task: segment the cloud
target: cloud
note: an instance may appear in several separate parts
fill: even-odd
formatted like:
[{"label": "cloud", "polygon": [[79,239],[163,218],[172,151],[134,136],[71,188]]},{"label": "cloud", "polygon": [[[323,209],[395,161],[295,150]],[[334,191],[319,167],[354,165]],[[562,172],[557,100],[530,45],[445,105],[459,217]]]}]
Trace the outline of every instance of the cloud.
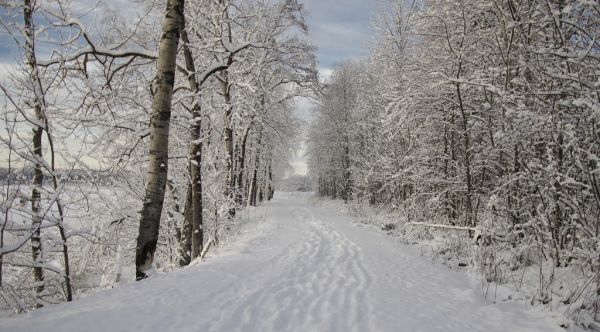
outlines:
[{"label": "cloud", "polygon": [[[320,79],[325,80],[330,77],[336,64],[348,59],[355,59],[367,56],[369,52],[366,46],[374,32],[370,23],[375,11],[378,7],[378,0],[304,0],[303,2],[308,13],[307,21],[310,33],[317,46],[317,55]],[[308,171],[306,156],[306,142],[303,142],[301,147],[291,163],[295,173],[299,175],[306,175]],[[297,103],[297,113],[303,120],[310,122],[314,117],[314,105],[312,101],[306,98],[300,98]]]},{"label": "cloud", "polygon": [[307,21],[309,28],[318,48],[317,55],[320,68],[332,68],[338,63],[346,59],[355,59],[369,55],[366,45],[373,34],[373,30],[370,23],[378,2],[377,0],[305,0],[303,2],[308,13]]}]

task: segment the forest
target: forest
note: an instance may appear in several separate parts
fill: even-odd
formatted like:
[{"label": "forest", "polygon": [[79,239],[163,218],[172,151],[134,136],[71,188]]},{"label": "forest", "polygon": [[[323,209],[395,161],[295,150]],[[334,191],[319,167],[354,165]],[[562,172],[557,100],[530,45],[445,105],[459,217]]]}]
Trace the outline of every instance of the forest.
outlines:
[{"label": "forest", "polygon": [[[594,1],[499,0],[393,2],[376,18],[377,36],[368,59],[339,64],[324,89],[309,135],[310,172],[316,180],[319,196],[356,202],[359,207],[374,206],[395,216],[387,228],[408,224],[418,232],[439,231],[460,233],[460,238],[470,237],[481,246],[475,253],[464,253],[484,271],[487,281],[507,282],[505,274],[535,266],[536,289],[530,302],[562,302],[584,322],[599,318],[600,278],[600,167],[600,5]],[[455,241],[445,249],[462,251],[466,244]]]},{"label": "forest", "polygon": [[[156,275],[197,266],[209,251],[232,245],[259,211],[276,211],[277,219],[265,212],[264,219],[281,226],[262,241],[270,245],[269,236],[294,241],[290,224],[308,235],[301,247],[319,246],[317,270],[333,280],[336,267],[347,277],[336,284],[344,291],[379,276],[362,264],[362,253],[340,234],[355,234],[337,223],[340,215],[321,211],[327,218],[312,214],[309,204],[335,204],[365,224],[364,239],[369,239],[372,226],[454,268],[465,268],[479,275],[484,297],[496,299],[499,285],[520,294],[516,300],[560,311],[584,328],[600,329],[600,4],[593,0],[381,0],[370,22],[375,32],[367,46],[368,56],[339,61],[330,75],[323,72],[302,0],[108,0],[91,3],[79,0],[3,0],[0,5],[0,179],[0,311],[18,313],[84,297],[131,282],[145,283]],[[295,174],[290,161],[305,157],[309,174]],[[344,262],[323,254],[328,244],[339,244]],[[310,102],[313,112],[307,117],[298,113],[299,104]],[[304,193],[276,195],[286,191],[315,192],[310,201]],[[309,288],[308,294],[325,294],[325,287],[319,291]],[[359,320],[365,326],[364,330],[380,330]],[[282,330],[275,327],[241,330]]]},{"label": "forest", "polygon": [[1,28],[21,60],[9,67],[0,86],[3,101],[0,149],[3,163],[0,244],[1,307],[19,311],[73,299],[74,295],[108,287],[133,276],[130,267],[135,265],[135,278],[144,279],[150,269],[172,270],[196,260],[211,244],[216,246],[238,227],[238,210],[272,198],[276,179],[283,177],[299,133],[299,119],[293,111],[296,98],[313,94],[317,86],[314,47],[308,38],[303,9],[297,1],[165,1],[150,1],[124,2],[129,8],[117,8],[101,2],[92,7],[78,1],[10,1],[2,3]]}]

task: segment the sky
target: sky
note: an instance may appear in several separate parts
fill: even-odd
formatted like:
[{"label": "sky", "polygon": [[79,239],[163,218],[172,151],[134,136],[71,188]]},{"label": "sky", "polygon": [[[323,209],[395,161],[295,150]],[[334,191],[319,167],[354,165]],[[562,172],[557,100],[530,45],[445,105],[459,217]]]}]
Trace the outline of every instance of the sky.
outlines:
[{"label": "sky", "polygon": [[325,74],[341,61],[347,59],[354,59],[366,56],[368,52],[367,45],[373,36],[373,32],[370,22],[378,6],[378,0],[303,0],[304,6],[308,14],[307,21],[311,35],[318,47],[317,54],[319,69]]},{"label": "sky", "polygon": [[[368,55],[368,46],[374,34],[371,25],[371,20],[378,7],[378,0],[306,0],[302,1],[308,14],[306,19],[309,27],[310,34],[317,47],[317,55],[318,67],[321,77],[327,77],[338,62],[349,59],[357,59]],[[291,163],[295,173],[301,175],[306,174],[307,170],[305,151],[305,144],[302,144],[295,158]],[[313,106],[309,100],[303,99],[298,101],[298,114],[306,121],[310,123]]]}]

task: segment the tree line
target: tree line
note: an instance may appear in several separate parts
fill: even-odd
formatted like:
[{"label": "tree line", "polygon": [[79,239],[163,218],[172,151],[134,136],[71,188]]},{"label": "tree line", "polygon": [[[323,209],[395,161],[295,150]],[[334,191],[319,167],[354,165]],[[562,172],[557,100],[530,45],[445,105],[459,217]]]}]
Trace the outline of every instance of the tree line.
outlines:
[{"label": "tree line", "polygon": [[552,262],[543,272],[541,267],[538,301],[546,303],[551,300],[555,268],[571,267],[583,281],[580,294],[571,294],[566,301],[578,302],[569,308],[590,312],[598,319],[600,254],[599,250],[600,212],[599,160],[600,152],[600,5],[595,1],[495,0],[389,1],[375,21],[377,36],[368,59],[339,64],[321,94],[317,115],[309,134],[310,172],[321,196],[379,206],[401,215],[404,223],[424,223],[462,227],[481,233],[486,243],[499,247],[531,250],[545,262]]},{"label": "tree line", "polygon": [[[241,207],[254,206],[273,197],[274,182],[283,175],[294,149],[300,121],[293,112],[296,98],[311,94],[317,83],[313,48],[307,36],[303,6],[295,0],[262,1],[202,0],[131,1],[131,8],[115,8],[100,2],[93,7],[74,0],[41,1],[31,0],[12,0],[2,3],[1,26],[17,62],[9,65],[0,87],[3,99],[1,142],[3,168],[8,171],[2,182],[0,245],[0,279],[3,307],[21,311],[73,298],[74,294],[110,287],[135,271],[136,280],[144,279],[155,268],[167,270],[189,264],[203,254],[211,244],[218,244],[237,230],[243,219],[239,212]],[[79,181],[69,180],[76,173]],[[93,180],[102,176],[102,183]]]}]

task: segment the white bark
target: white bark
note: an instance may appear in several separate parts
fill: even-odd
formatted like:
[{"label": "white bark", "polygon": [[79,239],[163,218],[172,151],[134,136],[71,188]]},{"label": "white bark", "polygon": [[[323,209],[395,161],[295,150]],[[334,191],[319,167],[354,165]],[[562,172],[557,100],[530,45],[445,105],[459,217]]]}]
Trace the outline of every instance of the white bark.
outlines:
[{"label": "white bark", "polygon": [[150,123],[150,144],[146,186],[144,203],[142,211],[136,250],[136,279],[140,280],[146,277],[146,272],[152,265],[156,248],[167,179],[168,163],[168,145],[172,100],[175,78],[176,57],[183,17],[184,0],[167,0],[167,4],[163,27],[163,33],[159,46],[159,54],[157,64],[156,90],[153,101]]}]

